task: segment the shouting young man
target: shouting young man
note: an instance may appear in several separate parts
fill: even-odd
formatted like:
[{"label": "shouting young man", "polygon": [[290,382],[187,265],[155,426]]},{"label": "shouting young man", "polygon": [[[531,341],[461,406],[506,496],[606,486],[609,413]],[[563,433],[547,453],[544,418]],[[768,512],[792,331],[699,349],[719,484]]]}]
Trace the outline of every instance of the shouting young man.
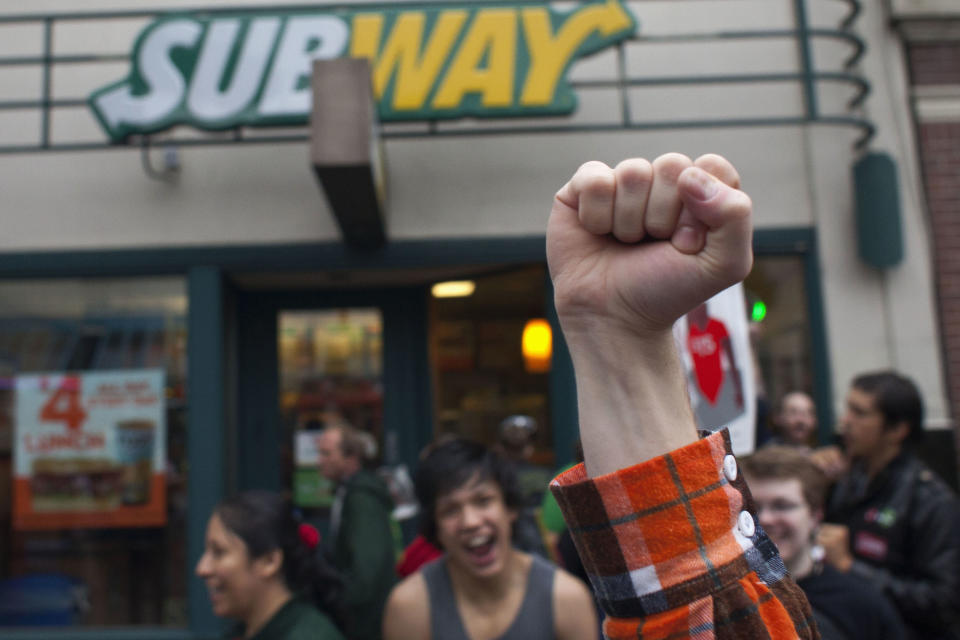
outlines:
[{"label": "shouting young man", "polygon": [[522,502],[512,466],[482,445],[463,440],[455,440],[437,447],[421,462],[416,475],[416,490],[422,509],[422,535],[442,549],[445,554],[399,584],[389,596],[384,623],[384,640],[551,640],[555,639],[586,640],[597,639],[598,629],[593,600],[582,582],[537,556],[520,551],[512,545],[512,529]]}]

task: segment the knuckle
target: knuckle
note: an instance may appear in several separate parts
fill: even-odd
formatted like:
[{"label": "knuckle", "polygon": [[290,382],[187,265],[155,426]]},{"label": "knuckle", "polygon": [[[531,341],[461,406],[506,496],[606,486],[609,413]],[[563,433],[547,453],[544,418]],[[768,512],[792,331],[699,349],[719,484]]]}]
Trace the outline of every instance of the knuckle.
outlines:
[{"label": "knuckle", "polygon": [[604,173],[610,171],[610,168],[604,163],[600,161],[592,160],[584,163],[579,167],[576,173],[581,174],[587,174],[592,175]]},{"label": "knuckle", "polygon": [[717,154],[709,153],[700,156],[695,160],[694,165],[705,169],[706,170],[712,170],[728,172],[734,172],[732,164],[723,157]]},{"label": "knuckle", "polygon": [[644,159],[635,158],[621,161],[614,169],[618,184],[628,189],[633,190],[647,186],[652,181],[653,175],[653,167],[650,162]]},{"label": "knuckle", "polygon": [[608,168],[607,171],[593,174],[582,184],[582,192],[588,197],[593,199],[602,200],[612,199],[616,189],[616,184],[614,176]]},{"label": "knuckle", "polygon": [[683,170],[693,165],[692,160],[686,155],[674,152],[670,152],[660,156],[653,161],[652,166],[654,175],[658,178],[666,178],[676,183],[676,181]]}]

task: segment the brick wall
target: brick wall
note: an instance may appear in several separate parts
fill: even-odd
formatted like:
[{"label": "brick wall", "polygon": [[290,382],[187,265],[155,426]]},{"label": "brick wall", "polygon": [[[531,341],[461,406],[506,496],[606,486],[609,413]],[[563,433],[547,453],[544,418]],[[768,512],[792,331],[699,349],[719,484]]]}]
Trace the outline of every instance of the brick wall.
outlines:
[{"label": "brick wall", "polygon": [[960,84],[960,43],[931,43],[927,44],[912,44],[909,49],[909,63],[912,82],[915,86]]},{"label": "brick wall", "polygon": [[935,264],[938,280],[938,290],[949,387],[953,416],[960,416],[960,122],[919,123],[921,164],[924,176],[926,196],[933,233]]},{"label": "brick wall", "polygon": [[[960,416],[960,108],[951,107],[934,110],[926,109],[934,101],[945,99],[956,104],[960,103],[960,41],[954,42],[921,42],[907,43],[908,61],[916,104],[918,143],[926,200],[931,224],[941,326],[948,392],[954,424],[955,440],[960,443],[960,428],[957,423]],[[924,116],[925,113],[937,113],[936,117]]]}]

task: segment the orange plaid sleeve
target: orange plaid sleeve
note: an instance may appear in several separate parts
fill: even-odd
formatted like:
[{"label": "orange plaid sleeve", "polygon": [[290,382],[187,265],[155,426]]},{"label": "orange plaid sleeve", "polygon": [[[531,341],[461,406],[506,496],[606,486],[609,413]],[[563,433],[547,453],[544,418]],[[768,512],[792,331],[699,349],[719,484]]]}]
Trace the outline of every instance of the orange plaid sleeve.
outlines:
[{"label": "orange plaid sleeve", "polygon": [[819,638],[806,597],[789,577],[778,552],[757,522],[748,488],[739,473],[725,429],[661,457],[603,476],[588,479],[582,464],[561,474],[550,485],[561,508],[599,603],[607,615],[603,631],[609,639],[674,640],[688,637],[697,640]]}]

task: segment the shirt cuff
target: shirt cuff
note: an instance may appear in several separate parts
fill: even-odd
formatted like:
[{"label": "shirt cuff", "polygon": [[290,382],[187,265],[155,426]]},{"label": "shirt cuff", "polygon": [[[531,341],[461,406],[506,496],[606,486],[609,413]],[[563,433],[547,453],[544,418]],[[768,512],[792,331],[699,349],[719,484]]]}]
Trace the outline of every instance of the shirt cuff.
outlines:
[{"label": "shirt cuff", "polygon": [[582,464],[559,475],[550,485],[563,513],[600,605],[610,616],[637,618],[661,613],[719,592],[753,571],[765,584],[779,583],[787,573],[774,545],[761,530],[753,513],[751,497],[733,456],[728,432],[723,430],[662,456],[604,476],[588,478]]}]

